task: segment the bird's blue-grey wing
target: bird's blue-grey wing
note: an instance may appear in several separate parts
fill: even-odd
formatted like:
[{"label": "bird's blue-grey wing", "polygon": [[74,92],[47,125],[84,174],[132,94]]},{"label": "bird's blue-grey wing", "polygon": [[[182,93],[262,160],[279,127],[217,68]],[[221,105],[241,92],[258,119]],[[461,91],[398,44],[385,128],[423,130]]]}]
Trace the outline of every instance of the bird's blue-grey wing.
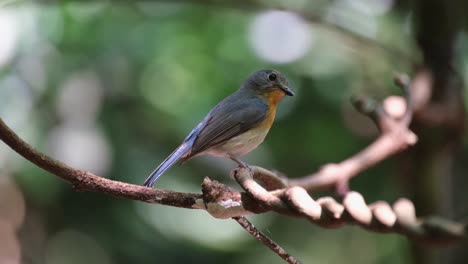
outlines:
[{"label": "bird's blue-grey wing", "polygon": [[197,137],[194,142],[190,153],[187,158],[194,156],[210,148],[225,142],[230,139],[243,133],[258,125],[265,119],[268,108],[267,104],[256,97],[250,97],[238,100],[235,96],[234,98],[227,98],[226,102],[223,102],[211,111],[204,121],[205,123],[199,132]]},{"label": "bird's blue-grey wing", "polygon": [[245,132],[259,124],[265,118],[268,107],[263,101],[255,97],[244,96],[240,97],[235,93],[218,104],[189,134],[180,146],[175,150],[149,175],[144,184],[145,186],[149,187],[153,186],[157,179],[167,170],[179,160],[187,160],[196,155],[212,147],[222,143],[229,139]]}]

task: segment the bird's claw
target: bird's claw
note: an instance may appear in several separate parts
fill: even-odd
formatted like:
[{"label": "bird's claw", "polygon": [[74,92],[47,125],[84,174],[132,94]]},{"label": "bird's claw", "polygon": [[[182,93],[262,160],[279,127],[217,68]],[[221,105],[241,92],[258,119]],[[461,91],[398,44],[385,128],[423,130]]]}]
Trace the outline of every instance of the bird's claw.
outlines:
[{"label": "bird's claw", "polygon": [[236,180],[235,175],[239,173],[239,170],[246,169],[250,172],[248,173],[253,176],[254,170],[254,168],[245,163],[242,164],[244,165],[239,164],[236,168],[232,169],[230,173],[230,178],[233,178],[231,179]]}]

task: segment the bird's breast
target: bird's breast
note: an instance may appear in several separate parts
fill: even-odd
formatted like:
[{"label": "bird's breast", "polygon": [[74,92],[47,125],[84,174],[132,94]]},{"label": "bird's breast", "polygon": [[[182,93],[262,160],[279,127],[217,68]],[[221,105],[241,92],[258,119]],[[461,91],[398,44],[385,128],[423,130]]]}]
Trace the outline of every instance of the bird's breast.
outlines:
[{"label": "bird's breast", "polygon": [[257,127],[259,128],[254,128],[244,133],[230,139],[220,146],[218,148],[221,152],[228,156],[239,157],[244,155],[250,152],[263,142],[268,132],[268,128],[263,128]]},{"label": "bird's breast", "polygon": [[269,107],[264,120],[259,123],[258,125],[243,133],[228,140],[221,145],[214,148],[209,151],[210,154],[218,156],[228,156],[239,157],[244,155],[250,152],[263,142],[271,127],[274,120],[277,107],[273,106]]}]

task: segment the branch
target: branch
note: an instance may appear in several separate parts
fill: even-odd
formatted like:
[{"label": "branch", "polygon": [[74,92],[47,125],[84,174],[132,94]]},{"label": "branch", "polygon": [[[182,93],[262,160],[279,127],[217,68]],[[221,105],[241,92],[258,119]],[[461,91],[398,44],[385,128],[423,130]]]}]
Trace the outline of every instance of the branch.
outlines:
[{"label": "branch", "polygon": [[172,206],[186,208],[196,208],[197,201],[202,199],[202,195],[190,193],[182,193],[178,192],[154,189],[136,185],[115,181],[97,176],[89,172],[76,169],[68,166],[37,151],[20,138],[0,119],[0,139],[4,142],[19,154],[34,164],[48,172],[57,176],[70,183],[75,190],[80,191],[86,191],[99,192],[129,199],[152,203]]},{"label": "branch", "polygon": [[354,102],[355,107],[361,112],[369,116],[377,125],[382,134],[371,144],[360,152],[340,163],[336,164],[328,164],[322,167],[318,172],[302,178],[289,180],[288,186],[300,186],[311,192],[335,186],[340,194],[345,194],[348,190],[348,183],[350,179],[366,169],[375,165],[388,157],[404,150],[417,142],[417,136],[408,128],[412,115],[412,107],[413,103],[409,93],[409,77],[402,75],[396,78],[395,82],[403,89],[406,99],[394,96],[389,97],[385,100],[383,106],[369,99],[357,98]]},{"label": "branch", "polygon": [[255,238],[266,246],[274,252],[289,264],[299,264],[300,262],[294,258],[294,257],[289,254],[280,246],[272,240],[267,236],[261,232],[250,222],[245,217],[241,216],[239,217],[233,217],[234,220],[238,222],[241,226]]},{"label": "branch", "polygon": [[251,170],[243,168],[239,168],[233,171],[234,177],[238,182],[252,197],[271,209],[281,214],[306,218],[311,222],[326,228],[336,228],[348,224],[356,224],[370,231],[382,233],[398,233],[428,244],[443,245],[455,242],[465,237],[468,231],[468,223],[459,223],[437,217],[417,219],[413,202],[406,199],[400,199],[391,206],[386,202],[380,201],[367,205],[362,195],[356,192],[348,192],[344,197],[342,204],[330,197],[324,197],[314,200],[303,187],[296,186],[269,192],[255,182]]}]

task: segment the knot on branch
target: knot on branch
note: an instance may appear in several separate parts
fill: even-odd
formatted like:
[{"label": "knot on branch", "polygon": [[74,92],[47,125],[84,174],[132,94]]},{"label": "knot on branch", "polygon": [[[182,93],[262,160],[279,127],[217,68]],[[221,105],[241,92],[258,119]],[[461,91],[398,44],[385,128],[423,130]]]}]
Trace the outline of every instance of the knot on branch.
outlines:
[{"label": "knot on branch", "polygon": [[247,214],[247,213],[242,205],[242,198],[240,193],[219,182],[212,180],[207,177],[206,176],[202,184],[202,193],[203,203],[205,208],[213,217],[223,219],[231,218],[235,216]]},{"label": "knot on branch", "polygon": [[227,200],[232,200],[240,203],[241,197],[240,193],[217,181],[211,179],[207,177],[205,177],[202,184],[202,188],[203,200],[208,203],[221,203]]}]

